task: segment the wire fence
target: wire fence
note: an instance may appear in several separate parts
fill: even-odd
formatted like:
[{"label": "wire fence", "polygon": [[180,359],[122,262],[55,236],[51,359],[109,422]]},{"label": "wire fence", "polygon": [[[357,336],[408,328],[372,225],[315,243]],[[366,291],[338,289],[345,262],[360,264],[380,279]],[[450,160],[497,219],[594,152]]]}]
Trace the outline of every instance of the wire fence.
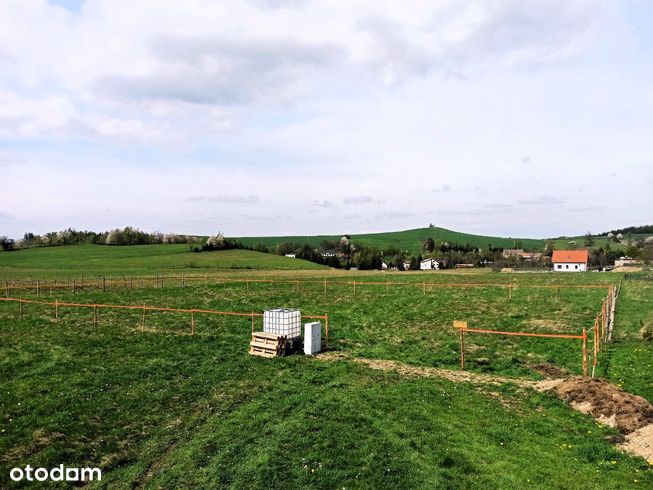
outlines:
[{"label": "wire fence", "polygon": [[[465,370],[465,334],[475,333],[492,335],[562,339],[581,340],[582,374],[588,377],[588,335],[587,328],[583,326],[581,334],[565,334],[545,332],[531,332],[473,328],[469,328],[467,321],[453,321],[453,327],[459,331],[460,351],[460,361],[461,369]],[[596,315],[592,328],[593,336],[592,377],[594,377],[596,368],[602,348],[602,343],[610,341],[614,323],[617,297],[621,286],[621,281],[618,286],[609,285],[606,296],[602,302],[600,311]]]},{"label": "wire fence", "polygon": [[27,279],[21,278],[4,281],[5,295],[8,299],[15,290],[39,296],[45,292],[62,291],[75,292],[90,288],[104,291],[117,288],[121,289],[179,287],[185,287],[193,284],[216,285],[244,284],[248,292],[254,284],[274,284],[293,285],[297,290],[308,287],[322,288],[324,293],[335,287],[350,287],[354,296],[362,287],[383,286],[387,295],[391,288],[400,287],[420,288],[424,296],[432,289],[461,289],[496,288],[505,289],[509,299],[512,299],[514,292],[520,289],[544,289],[556,291],[558,300],[561,300],[561,291],[567,289],[606,289],[612,287],[613,283],[577,284],[554,284],[550,285],[486,282],[459,282],[455,283],[426,281],[369,281],[316,279],[308,280],[291,279],[223,278],[206,275],[168,275],[158,274],[154,276],[98,276],[91,278],[87,276],[46,279]]},{"label": "wire fence", "polygon": [[[256,318],[263,317],[263,313],[251,312],[239,312],[192,308],[176,308],[156,306],[140,305],[127,305],[92,303],[78,303],[70,302],[33,300],[21,298],[0,298],[0,301],[13,303],[17,303],[19,307],[18,315],[21,320],[24,316],[24,305],[28,304],[50,306],[54,308],[52,313],[56,322],[59,323],[59,312],[61,308],[84,308],[93,310],[93,323],[94,327],[98,327],[99,310],[103,309],[120,310],[136,310],[142,312],[141,327],[141,331],[145,332],[145,313],[149,311],[185,313],[190,315],[190,322],[189,324],[191,335],[195,335],[196,331],[195,314],[202,314],[228,316],[247,317],[251,318],[252,333],[254,331]],[[302,314],[302,320],[309,319],[324,320],[325,324],[325,344],[328,349],[329,331],[329,318],[327,312],[323,315],[306,315]]]}]

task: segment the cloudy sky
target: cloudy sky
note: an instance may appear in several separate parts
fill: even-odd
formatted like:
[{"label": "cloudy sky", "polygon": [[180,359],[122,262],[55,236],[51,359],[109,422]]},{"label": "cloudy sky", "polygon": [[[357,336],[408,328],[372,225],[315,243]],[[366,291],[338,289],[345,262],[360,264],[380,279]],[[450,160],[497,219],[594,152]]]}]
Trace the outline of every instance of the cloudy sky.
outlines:
[{"label": "cloudy sky", "polygon": [[6,0],[0,3],[0,233],[15,237],[69,227],[99,230],[130,225],[151,231],[209,234],[221,230],[229,236],[374,232],[436,225],[474,233],[540,237],[574,234],[653,222],[653,2],[597,0],[446,0],[416,1],[302,0],[84,1]]}]

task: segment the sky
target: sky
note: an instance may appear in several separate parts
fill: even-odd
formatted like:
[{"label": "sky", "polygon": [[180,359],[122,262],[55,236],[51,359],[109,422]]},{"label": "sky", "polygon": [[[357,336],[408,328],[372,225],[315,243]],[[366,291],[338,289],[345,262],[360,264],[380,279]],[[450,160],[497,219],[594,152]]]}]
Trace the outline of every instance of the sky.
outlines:
[{"label": "sky", "polygon": [[604,0],[442,0],[401,2],[376,0],[193,0],[69,1],[7,0],[0,3],[0,234],[20,238],[26,232],[41,233],[69,228],[100,231],[130,225],[149,231],[236,236],[334,234],[392,231],[434,225],[471,233],[520,237],[570,236],[653,222],[653,2]]}]

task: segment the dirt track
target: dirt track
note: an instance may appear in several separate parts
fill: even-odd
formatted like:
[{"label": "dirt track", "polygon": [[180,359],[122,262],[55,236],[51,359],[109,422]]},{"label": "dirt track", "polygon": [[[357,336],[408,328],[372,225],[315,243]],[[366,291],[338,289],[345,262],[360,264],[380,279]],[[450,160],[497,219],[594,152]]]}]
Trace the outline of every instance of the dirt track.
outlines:
[{"label": "dirt track", "polygon": [[644,398],[627,392],[606,380],[582,377],[580,376],[536,381],[463,371],[429,367],[414,366],[397,361],[357,358],[353,358],[341,352],[325,352],[317,355],[316,359],[324,361],[350,361],[375,369],[395,372],[408,377],[436,377],[458,382],[491,385],[510,383],[521,387],[532,388],[542,392],[552,392],[575,409],[592,416],[600,423],[617,428],[624,432],[626,441],[619,448],[653,463],[653,406]]}]

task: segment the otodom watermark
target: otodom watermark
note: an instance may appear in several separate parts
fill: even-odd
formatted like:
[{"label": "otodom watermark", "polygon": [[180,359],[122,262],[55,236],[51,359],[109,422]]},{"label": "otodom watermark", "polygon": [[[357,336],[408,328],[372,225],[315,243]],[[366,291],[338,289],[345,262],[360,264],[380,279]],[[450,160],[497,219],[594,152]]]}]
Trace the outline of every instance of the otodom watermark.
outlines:
[{"label": "otodom watermark", "polygon": [[62,464],[56,467],[48,469],[40,467],[35,469],[29,464],[22,468],[16,467],[10,470],[10,479],[16,482],[25,480],[28,481],[37,481],[41,482],[48,481],[84,482],[95,481],[100,481],[102,477],[100,468],[88,468],[66,467]]}]

